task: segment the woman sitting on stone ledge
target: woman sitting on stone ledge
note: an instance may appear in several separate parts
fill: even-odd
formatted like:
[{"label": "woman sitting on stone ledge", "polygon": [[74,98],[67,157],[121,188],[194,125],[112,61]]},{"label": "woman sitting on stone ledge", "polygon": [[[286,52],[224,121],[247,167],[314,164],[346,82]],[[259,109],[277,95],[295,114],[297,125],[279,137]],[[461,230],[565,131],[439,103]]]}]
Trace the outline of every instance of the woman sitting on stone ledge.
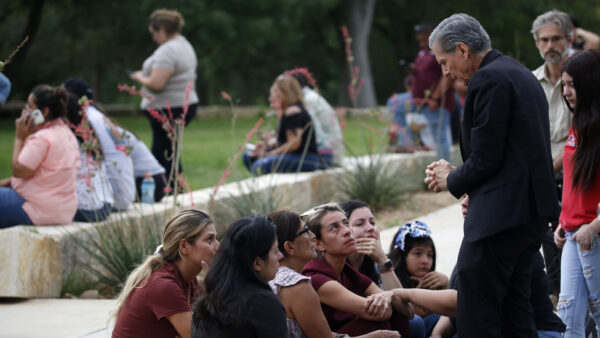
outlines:
[{"label": "woman sitting on stone ledge", "polygon": [[[256,145],[255,149],[249,151],[243,155],[243,162],[253,174],[264,174],[274,172],[308,172],[326,168],[331,165],[332,155],[319,155],[318,153],[314,123],[305,107],[302,91],[297,80],[290,75],[280,75],[274,82],[270,90],[269,100],[276,109],[281,109],[276,142],[264,141]],[[275,148],[269,149],[269,143],[276,143]]]},{"label": "woman sitting on stone ledge", "polygon": [[12,158],[12,177],[0,181],[0,229],[17,225],[55,225],[71,223],[77,208],[76,183],[76,176],[79,165],[79,153],[77,140],[63,119],[66,113],[67,92],[63,89],[44,85],[37,85],[29,95],[20,117],[15,122],[16,130]]},{"label": "woman sitting on stone ledge", "polygon": [[117,301],[116,307],[112,315],[116,320],[112,337],[173,337],[178,336],[186,338],[191,337],[192,304],[199,294],[200,289],[197,276],[202,271],[208,268],[219,247],[213,222],[208,215],[201,211],[193,209],[181,210],[168,222],[163,233],[163,244],[157,248],[156,253],[148,258],[130,274]]}]

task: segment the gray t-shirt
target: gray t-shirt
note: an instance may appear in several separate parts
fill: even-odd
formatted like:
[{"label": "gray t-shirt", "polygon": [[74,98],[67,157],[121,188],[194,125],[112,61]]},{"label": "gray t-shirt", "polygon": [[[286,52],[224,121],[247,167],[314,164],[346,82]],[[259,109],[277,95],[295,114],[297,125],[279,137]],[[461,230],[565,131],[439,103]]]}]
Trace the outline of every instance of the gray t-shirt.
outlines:
[{"label": "gray t-shirt", "polygon": [[149,76],[154,68],[174,70],[173,74],[168,80],[162,91],[156,92],[150,90],[144,87],[143,91],[155,97],[153,104],[148,98],[143,98],[141,105],[142,110],[151,107],[157,109],[166,108],[165,100],[168,99],[170,107],[182,107],[184,103],[186,86],[191,81],[193,85],[190,95],[190,104],[198,103],[198,98],[195,88],[197,57],[193,47],[185,37],[180,35],[159,46],[152,55],[144,61],[142,69],[144,75]]}]

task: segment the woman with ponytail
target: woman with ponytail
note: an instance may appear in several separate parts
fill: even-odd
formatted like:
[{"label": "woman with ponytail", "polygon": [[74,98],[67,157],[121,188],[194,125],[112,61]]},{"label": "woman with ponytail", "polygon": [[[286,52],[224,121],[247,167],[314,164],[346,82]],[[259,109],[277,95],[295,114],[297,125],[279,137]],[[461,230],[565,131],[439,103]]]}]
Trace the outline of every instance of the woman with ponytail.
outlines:
[{"label": "woman with ponytail", "polygon": [[563,163],[564,174],[563,179],[562,209],[559,224],[554,235],[555,242],[559,248],[563,248],[561,259],[561,288],[557,310],[566,327],[565,337],[585,337],[584,325],[588,308],[596,324],[596,330],[600,332],[600,309],[597,302],[600,297],[600,279],[597,272],[600,267],[600,243],[598,235],[600,231],[600,219],[596,217],[600,199],[600,52],[596,50],[587,50],[576,53],[566,60],[562,68],[562,79],[563,95],[567,105],[573,113],[572,125],[564,148]]},{"label": "woman with ponytail", "polygon": [[206,213],[193,209],[179,211],[167,224],[163,233],[163,244],[158,247],[154,255],[149,257],[130,274],[118,298],[112,317],[117,318],[112,337],[179,337],[189,338],[191,334],[192,305],[198,294],[199,286],[197,275],[208,268],[219,247],[213,222]]},{"label": "woman with ponytail", "polygon": [[266,216],[253,216],[243,218],[233,223],[229,228],[223,240],[222,244],[204,281],[206,293],[194,306],[193,325],[195,329],[193,334],[195,338],[203,337],[238,338],[250,337],[257,338],[267,337],[272,338],[287,338],[286,315],[285,310],[267,282],[275,277],[279,266],[279,260],[284,258],[278,249],[275,226]]},{"label": "woman with ponytail", "polygon": [[77,140],[64,120],[66,112],[67,92],[61,88],[56,88],[46,85],[37,85],[29,95],[20,117],[15,122],[16,129],[12,157],[12,177],[0,181],[0,229],[17,225],[58,225],[71,223],[77,208],[76,185],[76,176],[79,165],[79,153]]}]

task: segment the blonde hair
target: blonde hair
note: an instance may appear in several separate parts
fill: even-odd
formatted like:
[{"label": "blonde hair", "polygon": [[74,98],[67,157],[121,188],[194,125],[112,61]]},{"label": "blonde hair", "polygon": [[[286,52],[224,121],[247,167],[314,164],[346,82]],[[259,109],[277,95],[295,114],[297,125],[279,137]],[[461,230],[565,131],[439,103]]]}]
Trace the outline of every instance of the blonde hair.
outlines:
[{"label": "blonde hair", "polygon": [[149,23],[153,30],[158,32],[162,27],[167,35],[171,35],[177,33],[179,33],[184,25],[184,21],[183,16],[177,10],[159,9],[153,12],[150,17]]},{"label": "blonde hair", "polygon": [[293,105],[300,103],[304,106],[306,106],[303,97],[302,90],[298,81],[294,77],[287,75],[281,75],[275,80],[274,84],[280,91],[283,96],[282,98],[281,107],[284,110]]},{"label": "blonde hair", "polygon": [[131,293],[136,288],[141,288],[145,287],[152,273],[164,267],[166,263],[177,261],[181,256],[179,249],[179,243],[182,238],[192,244],[196,238],[208,225],[213,224],[213,222],[209,215],[197,209],[186,209],[177,213],[167,224],[163,232],[163,239],[162,244],[152,256],[148,256],[143,263],[138,266],[128,277],[122,290],[117,299],[115,307],[109,316],[116,320],[125,302]]}]

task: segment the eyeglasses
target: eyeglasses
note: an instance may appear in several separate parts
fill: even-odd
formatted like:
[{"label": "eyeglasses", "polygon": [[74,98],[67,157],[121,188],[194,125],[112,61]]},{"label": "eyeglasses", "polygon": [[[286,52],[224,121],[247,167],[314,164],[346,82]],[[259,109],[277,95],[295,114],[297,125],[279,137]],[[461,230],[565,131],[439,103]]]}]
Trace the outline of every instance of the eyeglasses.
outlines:
[{"label": "eyeglasses", "polygon": [[[302,230],[295,235],[294,240],[299,237],[305,234],[309,234],[310,230],[308,227],[309,226],[304,225],[303,230]],[[309,236],[310,238],[310,235]]]}]

